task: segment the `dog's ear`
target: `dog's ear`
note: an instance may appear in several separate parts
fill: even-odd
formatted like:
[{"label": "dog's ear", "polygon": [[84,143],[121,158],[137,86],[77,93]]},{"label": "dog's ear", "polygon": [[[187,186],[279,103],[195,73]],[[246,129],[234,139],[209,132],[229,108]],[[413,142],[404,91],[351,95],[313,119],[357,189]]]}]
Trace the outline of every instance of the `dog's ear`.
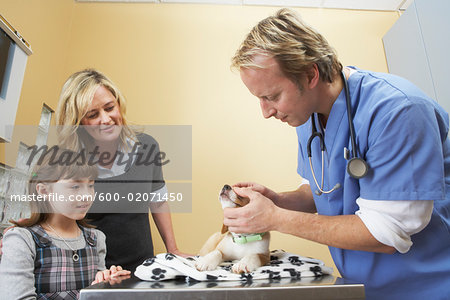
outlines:
[{"label": "dog's ear", "polygon": [[228,233],[228,226],[224,225],[223,224],[221,231],[222,234],[226,233],[227,231]]}]

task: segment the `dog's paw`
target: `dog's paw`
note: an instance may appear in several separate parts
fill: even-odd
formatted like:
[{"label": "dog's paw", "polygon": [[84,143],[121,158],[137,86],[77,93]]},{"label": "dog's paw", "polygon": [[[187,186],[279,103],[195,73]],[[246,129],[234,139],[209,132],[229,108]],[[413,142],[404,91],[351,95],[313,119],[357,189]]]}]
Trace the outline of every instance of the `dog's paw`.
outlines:
[{"label": "dog's paw", "polygon": [[195,264],[196,269],[199,271],[210,271],[215,270],[220,263],[222,259],[220,252],[217,253],[214,251],[204,256],[199,258]]},{"label": "dog's paw", "polygon": [[232,268],[232,272],[238,274],[244,273],[248,273],[252,272],[261,266],[261,261],[258,255],[248,255],[244,257],[240,260],[240,261],[234,264]]},{"label": "dog's paw", "polygon": [[195,264],[196,269],[199,271],[211,271],[216,269],[218,265],[218,264],[213,263],[206,260],[200,259]]}]

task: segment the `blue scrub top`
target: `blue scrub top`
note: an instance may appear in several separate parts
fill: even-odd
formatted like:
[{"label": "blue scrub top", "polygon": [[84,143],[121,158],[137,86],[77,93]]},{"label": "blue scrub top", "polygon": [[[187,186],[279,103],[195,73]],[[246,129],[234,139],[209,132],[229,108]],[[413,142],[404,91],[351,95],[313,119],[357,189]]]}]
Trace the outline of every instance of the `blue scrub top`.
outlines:
[{"label": "blue scrub top", "polygon": [[[354,125],[359,156],[366,160],[370,168],[369,172],[364,178],[357,180],[349,176],[346,171],[347,161],[344,157],[344,146],[351,150],[351,144],[346,109],[345,91],[342,91],[333,106],[328,119],[325,134],[324,190],[329,190],[339,182],[342,187],[331,193],[318,196],[313,193],[318,213],[329,216],[354,214],[358,209],[356,199],[360,197],[370,200],[434,200],[434,208],[430,223],[420,232],[411,236],[413,245],[407,253],[384,254],[362,251],[345,250],[329,246],[334,261],[342,276],[365,284],[367,299],[450,299],[450,141],[448,137],[449,123],[448,114],[434,101],[428,97],[410,82],[394,75],[370,72],[357,69],[348,79]],[[317,189],[310,168],[306,149],[307,141],[311,134],[311,120],[297,128],[299,145],[298,160],[298,173],[309,181],[313,192]],[[320,185],[321,171],[321,155],[318,137],[312,142],[312,156],[314,171]]]}]

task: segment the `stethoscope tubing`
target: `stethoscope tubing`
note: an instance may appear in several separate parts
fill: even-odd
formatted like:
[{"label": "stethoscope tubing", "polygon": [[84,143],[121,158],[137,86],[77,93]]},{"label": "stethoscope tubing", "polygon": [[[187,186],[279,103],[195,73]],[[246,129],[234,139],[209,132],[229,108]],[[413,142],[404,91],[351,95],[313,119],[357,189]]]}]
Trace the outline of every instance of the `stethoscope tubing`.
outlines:
[{"label": "stethoscope tubing", "polygon": [[353,121],[352,110],[351,106],[350,95],[348,85],[348,81],[347,83],[346,77],[343,71],[342,70],[341,75],[341,76],[343,80],[345,93],[347,110],[347,114],[349,122],[349,128],[351,140],[352,148],[352,158],[358,157],[357,156],[357,150],[354,126]]},{"label": "stethoscope tubing", "polygon": [[[307,151],[311,172],[315,183],[317,187],[316,193],[317,195],[330,193],[342,186],[339,182],[330,190],[323,190],[324,174],[324,153],[326,150],[323,133],[317,130],[315,116],[315,112],[311,116],[311,127],[312,132],[307,144]],[[352,149],[352,156],[347,166],[347,173],[354,178],[359,179],[363,177],[367,174],[369,168],[364,159],[358,157],[357,152],[357,147],[351,107],[350,96],[348,85],[344,72],[342,70],[341,76],[343,80],[346,102],[346,107],[351,141]],[[312,142],[317,136],[320,142],[321,156],[321,163],[322,167],[321,172],[321,185],[318,184],[312,163],[312,155],[311,146]],[[351,167],[355,165],[355,169]],[[355,172],[352,170],[358,170]]]}]

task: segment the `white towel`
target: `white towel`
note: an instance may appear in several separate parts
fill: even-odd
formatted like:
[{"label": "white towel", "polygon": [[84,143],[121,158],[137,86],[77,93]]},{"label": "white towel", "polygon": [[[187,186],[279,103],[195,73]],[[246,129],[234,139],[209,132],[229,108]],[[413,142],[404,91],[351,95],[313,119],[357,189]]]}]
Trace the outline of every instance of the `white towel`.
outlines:
[{"label": "white towel", "polygon": [[151,281],[160,281],[174,279],[184,279],[188,281],[250,281],[258,279],[272,279],[291,278],[316,277],[333,273],[333,269],[329,267],[325,266],[323,262],[317,259],[309,258],[286,252],[282,250],[275,250],[270,253],[270,261],[267,265],[260,267],[251,273],[237,274],[231,272],[231,268],[236,261],[230,262],[224,262],[218,266],[216,270],[210,271],[198,271],[194,266],[199,256],[185,258],[169,253],[162,253],[146,260],[137,268],[134,274],[142,280]]}]

